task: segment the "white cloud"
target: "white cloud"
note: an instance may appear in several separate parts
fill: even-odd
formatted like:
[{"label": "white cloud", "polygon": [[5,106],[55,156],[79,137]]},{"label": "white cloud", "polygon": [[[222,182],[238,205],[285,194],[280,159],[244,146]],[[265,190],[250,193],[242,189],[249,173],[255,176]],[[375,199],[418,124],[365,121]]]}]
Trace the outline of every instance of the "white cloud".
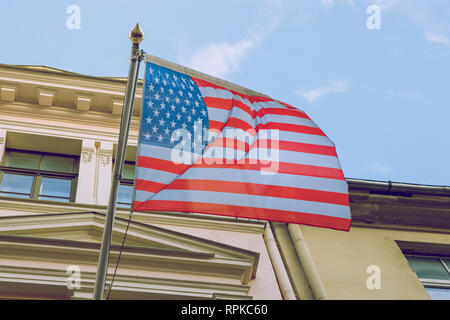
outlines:
[{"label": "white cloud", "polygon": [[259,11],[259,20],[253,27],[249,29],[243,38],[234,42],[212,42],[208,45],[200,48],[194,52],[189,59],[185,59],[185,53],[178,59],[181,64],[202,72],[221,78],[238,71],[242,62],[249,53],[256,48],[276,29],[280,22],[282,17],[281,11],[283,6],[283,0],[266,0],[264,5]]},{"label": "white cloud", "polygon": [[366,168],[377,173],[389,173],[393,171],[391,167],[388,166],[377,161],[370,163],[365,165]]},{"label": "white cloud", "polygon": [[424,34],[425,39],[429,42],[443,45],[447,47],[450,47],[450,39],[444,35],[442,34],[434,33],[430,31],[426,31]]},{"label": "white cloud", "polygon": [[341,93],[345,93],[349,91],[350,86],[348,82],[341,80],[331,80],[328,85],[313,89],[306,90],[304,89],[299,89],[295,90],[295,93],[310,103],[313,103],[325,96],[330,94]]}]

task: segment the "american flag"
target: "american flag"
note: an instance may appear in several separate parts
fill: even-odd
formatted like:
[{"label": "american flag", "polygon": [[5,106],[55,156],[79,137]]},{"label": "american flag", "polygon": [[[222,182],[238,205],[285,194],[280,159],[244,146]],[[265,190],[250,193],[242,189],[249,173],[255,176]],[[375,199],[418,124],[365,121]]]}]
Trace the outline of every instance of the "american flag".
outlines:
[{"label": "american flag", "polygon": [[289,105],[258,94],[250,95],[231,89],[194,72],[182,73],[147,60],[146,66],[136,169],[134,211],[190,212],[302,224],[349,231],[351,220],[347,184],[339,163],[334,144],[312,120],[302,111]]}]

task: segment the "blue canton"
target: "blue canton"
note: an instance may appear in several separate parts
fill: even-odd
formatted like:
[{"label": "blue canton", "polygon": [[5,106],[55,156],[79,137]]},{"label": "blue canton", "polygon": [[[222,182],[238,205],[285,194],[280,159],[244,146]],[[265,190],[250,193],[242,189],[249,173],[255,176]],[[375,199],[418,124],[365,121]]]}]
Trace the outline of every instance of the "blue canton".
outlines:
[{"label": "blue canton", "polygon": [[163,67],[147,62],[146,67],[143,102],[141,116],[140,143],[155,145],[165,147],[172,148],[182,141],[180,135],[175,131],[179,129],[184,129],[184,136],[189,136],[192,151],[202,152],[206,146],[209,123],[208,116],[207,107],[203,100],[199,89],[191,77]]}]

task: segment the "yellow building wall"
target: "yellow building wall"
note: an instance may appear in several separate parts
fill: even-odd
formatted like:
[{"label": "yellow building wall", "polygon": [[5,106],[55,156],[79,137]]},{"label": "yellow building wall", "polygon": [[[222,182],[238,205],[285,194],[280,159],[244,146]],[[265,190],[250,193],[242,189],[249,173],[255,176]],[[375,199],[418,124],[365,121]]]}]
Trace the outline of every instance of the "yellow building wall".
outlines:
[{"label": "yellow building wall", "polygon": [[[403,253],[395,241],[399,240],[417,242],[450,244],[450,238],[448,234],[425,232],[405,231],[359,227],[352,227],[350,232],[346,232],[302,226],[301,229],[313,259],[330,299],[405,299],[409,300],[418,299],[429,299],[428,294],[416,275],[409,265]],[[379,266],[381,273],[381,289],[368,289],[367,280],[373,273],[367,273],[367,268],[372,265]]]}]

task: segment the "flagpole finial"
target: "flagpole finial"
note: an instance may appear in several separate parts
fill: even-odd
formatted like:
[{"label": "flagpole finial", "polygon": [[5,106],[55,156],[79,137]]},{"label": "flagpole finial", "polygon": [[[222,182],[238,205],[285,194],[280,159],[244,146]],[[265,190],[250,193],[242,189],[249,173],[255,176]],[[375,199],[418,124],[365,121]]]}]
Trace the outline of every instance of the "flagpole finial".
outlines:
[{"label": "flagpole finial", "polygon": [[144,38],[144,34],[140,28],[139,25],[139,23],[137,23],[135,27],[130,31],[129,36],[129,37],[133,44],[135,44],[139,45],[140,43]]}]

